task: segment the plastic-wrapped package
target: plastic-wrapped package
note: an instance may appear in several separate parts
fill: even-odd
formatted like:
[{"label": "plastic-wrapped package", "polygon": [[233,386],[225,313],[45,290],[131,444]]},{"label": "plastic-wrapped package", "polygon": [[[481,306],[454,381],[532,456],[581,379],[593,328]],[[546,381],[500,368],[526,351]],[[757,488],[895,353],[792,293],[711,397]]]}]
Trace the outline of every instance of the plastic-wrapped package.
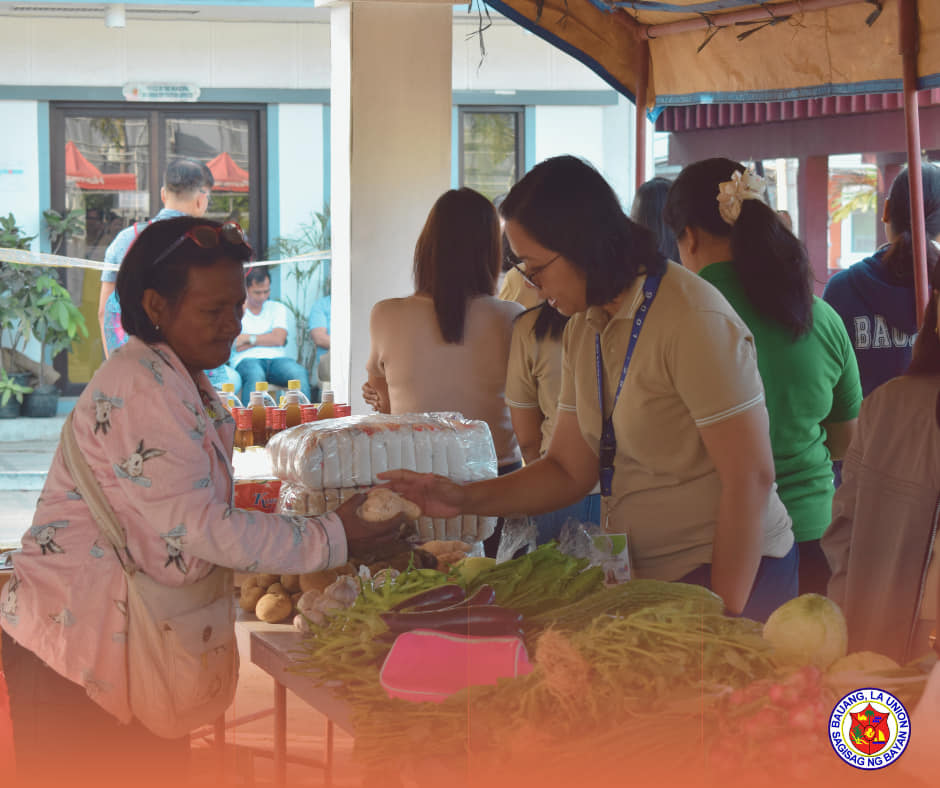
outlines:
[{"label": "plastic-wrapped package", "polygon": [[[385,470],[400,468],[441,474],[455,481],[463,482],[496,477],[497,470],[496,455],[489,429],[485,422],[468,420],[455,413],[431,413],[394,416],[379,414],[347,417],[299,425],[279,433],[267,444],[274,476],[282,480],[279,511],[311,515],[333,510],[351,495],[380,482],[376,475]],[[466,515],[448,519],[422,517],[419,521],[419,536],[428,539],[459,539],[470,543],[485,539],[495,529],[495,518]]]}]

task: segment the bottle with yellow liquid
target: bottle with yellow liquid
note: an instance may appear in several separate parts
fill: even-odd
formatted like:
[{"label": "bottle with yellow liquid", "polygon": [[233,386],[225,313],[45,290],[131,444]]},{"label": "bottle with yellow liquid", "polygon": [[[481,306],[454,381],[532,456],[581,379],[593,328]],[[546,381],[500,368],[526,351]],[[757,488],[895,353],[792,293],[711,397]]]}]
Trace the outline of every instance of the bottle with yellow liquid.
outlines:
[{"label": "bottle with yellow liquid", "polygon": [[267,381],[257,381],[255,385],[255,392],[261,392],[264,406],[277,407],[277,403],[269,392],[269,385]]},{"label": "bottle with yellow liquid", "polygon": [[288,392],[295,391],[299,394],[299,404],[310,404],[309,400],[303,392],[301,388],[300,380],[296,379],[287,380],[287,388]]},{"label": "bottle with yellow liquid", "polygon": [[321,420],[335,417],[334,398],[334,393],[330,390],[324,390],[322,396],[322,402],[318,409],[317,419]]},{"label": "bottle with yellow liquid", "polygon": [[288,389],[285,399],[285,403],[284,408],[287,428],[295,426],[302,422],[302,416],[300,396],[303,396],[301,392],[293,389]]},{"label": "bottle with yellow liquid", "polygon": [[242,408],[243,404],[235,393],[235,387],[234,383],[228,382],[222,384],[219,393],[220,398],[224,406],[231,412],[236,408]]},{"label": "bottle with yellow liquid", "polygon": [[251,420],[253,439],[253,445],[258,446],[265,446],[267,437],[266,428],[266,411],[263,397],[264,393],[256,390],[250,394],[250,399],[249,406],[252,415]]}]

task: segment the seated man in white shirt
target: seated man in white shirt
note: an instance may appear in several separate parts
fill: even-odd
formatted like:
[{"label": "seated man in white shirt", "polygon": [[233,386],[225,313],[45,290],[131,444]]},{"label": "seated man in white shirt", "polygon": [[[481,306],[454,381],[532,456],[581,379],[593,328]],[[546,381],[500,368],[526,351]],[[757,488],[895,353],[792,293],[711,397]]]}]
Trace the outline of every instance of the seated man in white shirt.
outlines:
[{"label": "seated man in white shirt", "polygon": [[283,304],[269,299],[271,282],[268,267],[263,265],[249,268],[246,272],[246,300],[242,323],[242,332],[235,340],[235,353],[231,361],[242,380],[242,401],[246,406],[257,381],[267,381],[275,386],[286,387],[289,379],[299,379],[304,395],[309,398],[311,394],[308,371],[294,360],[283,355],[288,336],[289,312]]}]

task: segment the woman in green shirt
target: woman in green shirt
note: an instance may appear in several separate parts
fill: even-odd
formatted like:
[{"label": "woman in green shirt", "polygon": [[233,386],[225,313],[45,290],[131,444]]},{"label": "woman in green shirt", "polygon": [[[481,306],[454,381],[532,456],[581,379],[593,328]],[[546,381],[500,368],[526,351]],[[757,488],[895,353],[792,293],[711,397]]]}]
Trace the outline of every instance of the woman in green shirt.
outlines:
[{"label": "woman in green shirt", "polygon": [[676,233],[682,263],[720,290],[754,334],[760,373],[764,384],[778,492],[793,521],[793,531],[799,547],[799,591],[825,594],[830,569],[818,542],[829,523],[834,489],[831,460],[840,458],[853,436],[862,396],[856,359],[843,323],[832,307],[813,295],[807,250],[763,200],[764,180],[732,159],[712,158],[685,167],[672,186],[665,207],[665,220]]}]

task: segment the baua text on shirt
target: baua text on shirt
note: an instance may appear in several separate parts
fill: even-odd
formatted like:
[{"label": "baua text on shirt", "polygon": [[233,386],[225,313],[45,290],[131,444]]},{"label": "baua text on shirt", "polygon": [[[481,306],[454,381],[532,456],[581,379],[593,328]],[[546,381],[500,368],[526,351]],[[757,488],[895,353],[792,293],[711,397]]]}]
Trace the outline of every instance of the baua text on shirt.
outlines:
[{"label": "baua text on shirt", "polygon": [[853,322],[854,327],[853,338],[853,344],[856,349],[868,349],[912,347],[916,338],[916,334],[908,334],[895,327],[889,327],[887,322],[882,315],[874,314],[874,331],[872,331],[871,317],[863,315],[854,317]]}]

